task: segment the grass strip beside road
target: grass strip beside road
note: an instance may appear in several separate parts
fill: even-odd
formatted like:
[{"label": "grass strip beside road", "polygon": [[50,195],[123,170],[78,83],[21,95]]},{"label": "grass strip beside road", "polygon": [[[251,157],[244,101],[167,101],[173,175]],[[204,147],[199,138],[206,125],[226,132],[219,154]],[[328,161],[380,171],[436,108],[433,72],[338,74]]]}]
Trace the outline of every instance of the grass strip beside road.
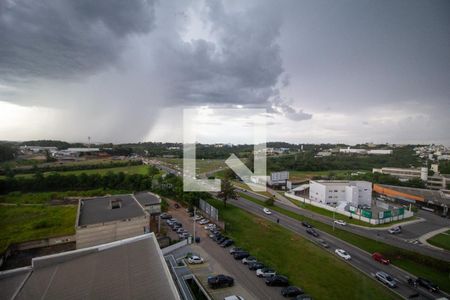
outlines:
[{"label": "grass strip beside road", "polygon": [[[318,229],[328,233],[357,247],[370,253],[379,252],[389,258],[393,264],[414,275],[426,278],[433,281],[444,291],[450,292],[450,263],[427,256],[422,254],[397,247],[381,242],[353,233],[337,228],[334,231],[332,226],[300,215],[296,213],[277,206],[271,206],[270,209],[276,211],[299,221],[305,220]],[[264,207],[264,201],[258,200],[245,194],[244,198]]]},{"label": "grass strip beside road", "polygon": [[77,210],[77,206],[73,205],[69,206],[49,206],[44,205],[40,206],[0,206],[0,253],[4,252],[10,244],[59,236],[70,235],[75,234],[75,222]]},{"label": "grass strip beside road", "polygon": [[238,246],[243,247],[267,265],[276,269],[278,273],[288,276],[291,284],[302,288],[316,299],[395,299],[399,297],[366,276],[361,276],[361,273],[331,254],[320,249],[317,245],[286,229],[274,223],[251,214],[232,205],[223,206],[223,203],[217,200],[210,200],[211,204],[218,208],[222,219],[226,225],[226,234],[233,238]]},{"label": "grass strip beside road", "polygon": [[427,240],[427,242],[437,247],[445,249],[449,251],[450,251],[450,230],[449,230],[445,232],[434,236],[431,238]]}]

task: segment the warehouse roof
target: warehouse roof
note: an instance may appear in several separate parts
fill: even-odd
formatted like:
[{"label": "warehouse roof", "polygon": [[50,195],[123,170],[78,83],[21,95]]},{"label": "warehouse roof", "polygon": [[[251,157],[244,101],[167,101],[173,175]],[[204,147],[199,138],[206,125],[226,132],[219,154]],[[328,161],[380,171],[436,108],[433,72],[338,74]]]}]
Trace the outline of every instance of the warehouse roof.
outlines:
[{"label": "warehouse roof", "polygon": [[377,184],[380,186],[407,194],[415,196],[423,197],[427,203],[428,202],[429,202],[436,205],[445,204],[450,207],[450,196],[446,195],[443,191],[424,189],[407,187],[388,185],[382,184]]},{"label": "warehouse roof", "polygon": [[152,193],[148,192],[141,192],[134,194],[134,196],[142,206],[156,205],[161,203],[161,198],[158,196]]},{"label": "warehouse roof", "polygon": [[168,269],[153,233],[92,247],[33,259],[31,268],[27,269],[23,268],[6,272],[0,272],[0,299],[142,299],[150,297],[156,299],[180,299]]},{"label": "warehouse roof", "polygon": [[78,226],[90,225],[109,222],[138,217],[147,215],[143,208],[132,195],[115,195],[113,196],[109,196],[85,199],[80,199],[80,209],[78,221]]}]

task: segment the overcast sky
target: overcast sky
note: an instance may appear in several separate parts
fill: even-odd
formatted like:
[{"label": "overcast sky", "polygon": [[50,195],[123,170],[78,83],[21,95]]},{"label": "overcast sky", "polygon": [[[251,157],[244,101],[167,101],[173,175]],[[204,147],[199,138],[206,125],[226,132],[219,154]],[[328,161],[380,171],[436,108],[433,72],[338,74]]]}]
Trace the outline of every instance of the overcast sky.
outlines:
[{"label": "overcast sky", "polygon": [[97,142],[182,141],[183,108],[206,109],[220,120],[220,126],[211,126],[203,142],[246,142],[236,128],[247,131],[246,120],[238,127],[234,118],[219,117],[221,108],[264,109],[268,140],[299,143],[314,142],[442,143],[450,145],[450,0],[371,0],[215,1],[75,0],[2,0],[0,4],[0,140],[57,139],[86,142],[89,135]]}]

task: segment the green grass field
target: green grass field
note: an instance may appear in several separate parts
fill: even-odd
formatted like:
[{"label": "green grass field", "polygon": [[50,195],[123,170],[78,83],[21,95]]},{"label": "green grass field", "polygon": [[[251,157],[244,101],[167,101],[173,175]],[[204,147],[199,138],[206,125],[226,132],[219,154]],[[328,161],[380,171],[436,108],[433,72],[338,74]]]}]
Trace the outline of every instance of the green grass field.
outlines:
[{"label": "green grass field", "polygon": [[[82,173],[89,174],[101,174],[101,175],[105,174],[109,172],[117,173],[119,172],[123,172],[127,174],[147,174],[148,166],[144,165],[137,165],[135,166],[128,166],[112,168],[106,168],[92,169],[82,170],[66,171],[56,172],[62,175],[78,175]],[[35,174],[17,174],[16,177],[31,177]],[[51,174],[55,172],[44,172],[44,176]],[[4,178],[4,176],[0,176],[0,178]]]},{"label": "green grass field", "polygon": [[8,194],[4,195],[0,195],[0,203],[23,204],[47,204],[50,200],[59,199],[63,199],[67,197],[88,197],[101,196],[109,194],[122,194],[131,193],[131,191],[123,190],[115,190],[93,189],[95,190],[76,191],[54,192],[25,193],[17,192],[12,192]]},{"label": "green grass field", "polygon": [[77,210],[77,206],[53,206],[37,205],[35,206],[0,206],[0,253],[4,252],[10,244],[40,239],[57,236],[70,235],[76,233],[74,228]]},{"label": "green grass field", "polygon": [[289,179],[295,181],[301,181],[308,180],[315,176],[327,176],[331,173],[335,174],[337,176],[348,174],[355,171],[349,170],[332,170],[328,171],[289,171]]},{"label": "green grass field", "polygon": [[[411,251],[406,250],[387,244],[356,234],[337,228],[334,231],[332,226],[317,221],[312,219],[301,216],[294,212],[272,205],[271,209],[300,221],[306,220],[311,224],[318,229],[333,235],[370,253],[377,252],[382,253],[391,260],[393,264],[417,276],[428,278],[437,284],[444,291],[450,292],[450,263],[436,259]],[[255,203],[263,206],[264,202],[248,196],[246,198]]]},{"label": "green grass field", "polygon": [[[226,163],[225,165],[225,160],[217,159],[197,159],[196,162],[197,174],[200,174],[227,168]],[[179,170],[183,170],[183,159],[179,158],[161,158],[159,157],[156,159],[167,164],[170,166],[174,167]]]},{"label": "green grass field", "polygon": [[437,247],[439,247],[447,250],[450,251],[450,230],[449,230],[445,232],[437,235],[427,240],[429,243]]},{"label": "green grass field", "polygon": [[364,275],[333,255],[326,252],[311,242],[278,225],[250,214],[238,208],[228,205],[226,209],[221,202],[212,200],[214,206],[218,207],[222,218],[226,223],[227,234],[233,238],[238,246],[242,246],[266,264],[274,268],[281,274],[288,276],[291,284],[301,287],[316,299],[395,299],[399,297],[377,283],[372,279]]}]

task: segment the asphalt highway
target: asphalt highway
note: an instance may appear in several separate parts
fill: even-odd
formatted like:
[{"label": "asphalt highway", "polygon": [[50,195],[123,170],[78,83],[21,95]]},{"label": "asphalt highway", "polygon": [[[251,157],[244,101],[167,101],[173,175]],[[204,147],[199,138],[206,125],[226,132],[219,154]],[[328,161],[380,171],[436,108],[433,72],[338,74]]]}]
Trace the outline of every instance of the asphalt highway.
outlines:
[{"label": "asphalt highway", "polygon": [[[407,284],[407,278],[411,275],[402,270],[391,265],[383,265],[373,260],[370,254],[339,239],[324,232],[316,230],[320,234],[319,238],[325,240],[331,247],[323,250],[334,253],[335,249],[340,248],[346,250],[353,258],[347,262],[372,278],[377,271],[384,271],[392,276],[398,283],[398,287],[392,290],[404,298],[408,298],[414,295],[418,295],[413,299],[435,299],[446,296],[441,293],[431,293],[421,288],[414,288]],[[307,239],[317,242],[317,240],[310,235],[306,233],[306,228],[301,225],[301,222],[286,216],[280,213],[274,212],[270,215],[266,215],[262,210],[261,206],[243,198],[236,200],[229,200],[231,204],[252,213],[256,215],[274,222],[278,219],[280,225],[302,236]]]},{"label": "asphalt highway", "polygon": [[[413,243],[420,235],[443,227],[450,226],[450,220],[444,219],[427,212],[420,212],[419,216],[427,219],[425,221],[402,226],[403,231],[401,234],[393,235],[388,232],[388,228],[381,230],[376,230],[368,228],[364,228],[357,226],[352,226],[351,224],[339,227],[342,229],[351,232],[385,243],[433,257],[439,259],[446,261],[450,261],[450,252],[448,251],[431,248],[421,244],[417,244]],[[287,210],[294,212],[300,215],[308,217],[326,224],[333,225],[333,219],[311,211],[283,204],[276,201],[275,205]],[[252,197],[263,201],[267,199],[266,197],[250,192],[241,190],[241,192],[246,194]]]}]

